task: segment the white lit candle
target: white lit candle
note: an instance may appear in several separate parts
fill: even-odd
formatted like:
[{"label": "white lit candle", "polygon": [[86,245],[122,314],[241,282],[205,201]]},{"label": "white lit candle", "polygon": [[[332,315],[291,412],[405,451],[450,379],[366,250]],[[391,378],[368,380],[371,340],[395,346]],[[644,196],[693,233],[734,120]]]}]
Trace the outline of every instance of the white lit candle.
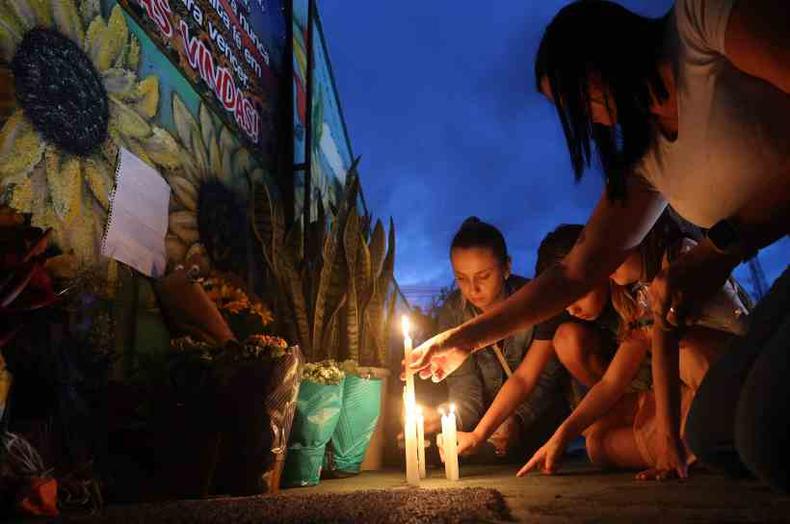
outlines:
[{"label": "white lit candle", "polygon": [[417,409],[417,420],[416,424],[417,434],[417,446],[418,456],[419,474],[421,479],[426,478],[426,465],[425,452],[424,417],[422,408],[418,406]]},{"label": "white lit candle", "polygon": [[441,421],[442,429],[442,443],[444,454],[445,473],[447,480],[456,481],[459,479],[459,469],[457,447],[457,435],[455,409],[455,405],[451,403],[449,413],[446,414],[442,413]]},{"label": "white lit candle", "polygon": [[404,408],[405,414],[404,435],[406,471],[407,482],[412,485],[419,485],[420,476],[418,462],[417,431],[417,420],[416,405],[413,373],[411,373],[408,367],[411,359],[412,347],[412,340],[410,336],[409,322],[407,316],[402,316],[402,324],[404,339],[404,349],[406,384],[404,388]]}]

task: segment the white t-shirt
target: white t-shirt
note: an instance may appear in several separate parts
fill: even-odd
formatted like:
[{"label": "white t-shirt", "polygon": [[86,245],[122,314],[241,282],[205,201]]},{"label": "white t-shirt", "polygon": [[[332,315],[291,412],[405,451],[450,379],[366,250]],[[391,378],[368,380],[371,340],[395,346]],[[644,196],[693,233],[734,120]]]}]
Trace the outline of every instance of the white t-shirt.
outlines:
[{"label": "white t-shirt", "polygon": [[737,0],[676,0],[674,10],[675,25],[671,24],[667,42],[674,53],[678,103],[678,138],[671,142],[660,135],[657,147],[648,154],[637,170],[669,203],[682,216],[700,227],[709,227],[718,221],[732,216],[757,195],[770,195],[774,189],[790,182],[790,97],[771,84],[742,72],[733,66],[724,55],[725,33],[731,9]]}]

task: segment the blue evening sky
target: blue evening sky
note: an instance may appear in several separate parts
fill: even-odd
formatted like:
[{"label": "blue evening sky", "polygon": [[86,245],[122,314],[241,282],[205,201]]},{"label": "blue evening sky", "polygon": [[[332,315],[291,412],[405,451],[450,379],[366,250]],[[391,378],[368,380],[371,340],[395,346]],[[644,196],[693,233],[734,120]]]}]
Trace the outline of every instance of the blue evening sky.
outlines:
[{"label": "blue evening sky", "polygon": [[[396,275],[401,286],[443,286],[452,282],[447,247],[458,225],[471,214],[497,225],[505,234],[517,273],[532,277],[536,250],[542,237],[559,223],[584,222],[601,191],[600,174],[589,171],[580,185],[574,183],[561,129],[551,105],[535,91],[533,83],[533,58],[544,27],[566,0],[499,0],[495,2],[460,0],[385,1],[379,0],[318,0],[336,80],[355,154],[361,155],[362,185],[368,205],[375,216],[395,218],[398,241]],[[770,283],[788,262],[790,243],[787,238],[759,255]],[[670,0],[629,0],[621,3],[645,15],[659,16],[672,5]],[[747,273],[739,271],[745,285],[750,288]]]}]

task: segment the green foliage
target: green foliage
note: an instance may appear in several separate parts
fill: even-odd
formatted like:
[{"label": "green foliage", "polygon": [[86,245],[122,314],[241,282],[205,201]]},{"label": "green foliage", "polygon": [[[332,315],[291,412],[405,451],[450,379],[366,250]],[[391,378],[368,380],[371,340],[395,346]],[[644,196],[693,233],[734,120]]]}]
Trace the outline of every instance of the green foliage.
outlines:
[{"label": "green foliage", "polygon": [[305,228],[297,222],[286,235],[282,210],[279,203],[272,199],[265,185],[255,186],[253,200],[253,230],[259,242],[273,281],[275,318],[279,325],[277,331],[300,345],[308,361],[313,362],[329,359],[351,359],[363,365],[381,366],[386,362],[390,315],[388,307],[391,300],[389,293],[393,276],[395,249],[395,230],[390,219],[389,241],[379,220],[370,234],[370,217],[358,213],[359,182],[357,171],[358,158],[347,174],[344,192],[334,215],[328,218],[320,201],[316,219]]}]

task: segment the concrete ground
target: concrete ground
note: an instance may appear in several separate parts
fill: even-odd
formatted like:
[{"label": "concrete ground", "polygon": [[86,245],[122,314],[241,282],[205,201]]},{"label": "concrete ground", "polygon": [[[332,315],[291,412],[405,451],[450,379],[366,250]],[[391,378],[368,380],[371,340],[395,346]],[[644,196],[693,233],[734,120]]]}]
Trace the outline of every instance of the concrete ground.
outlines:
[{"label": "concrete ground", "polygon": [[[606,473],[595,470],[582,459],[575,459],[564,467],[561,474],[554,476],[533,475],[523,478],[515,477],[516,466],[462,466],[460,482],[454,483],[444,480],[444,471],[437,469],[429,470],[427,479],[423,481],[423,489],[454,487],[484,487],[497,489],[503,494],[515,520],[528,522],[790,522],[790,497],[777,495],[754,480],[734,480],[699,470],[693,472],[689,480],[658,483],[636,482],[631,473]],[[283,496],[307,493],[341,493],[372,489],[403,489],[405,485],[404,473],[400,471],[365,472],[349,479],[323,481],[316,487],[283,490]]]}]

